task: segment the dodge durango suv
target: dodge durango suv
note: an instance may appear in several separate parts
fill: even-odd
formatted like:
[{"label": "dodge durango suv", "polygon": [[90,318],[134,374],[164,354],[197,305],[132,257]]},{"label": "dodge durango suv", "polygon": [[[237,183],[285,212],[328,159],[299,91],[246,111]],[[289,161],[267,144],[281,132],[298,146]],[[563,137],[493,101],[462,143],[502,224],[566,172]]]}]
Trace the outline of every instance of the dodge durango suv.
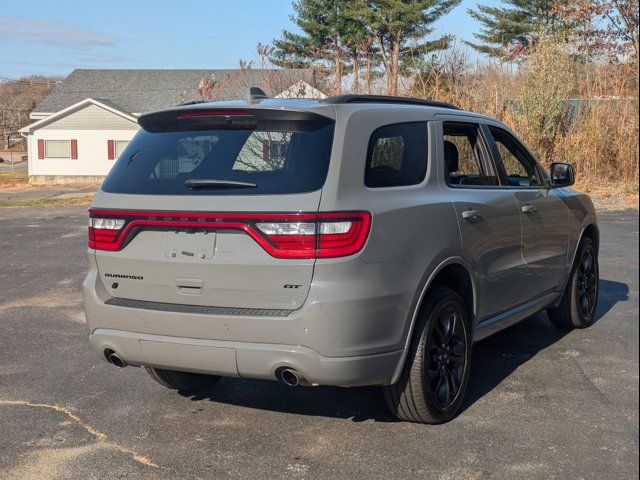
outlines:
[{"label": "dodge durango suv", "polygon": [[574,183],[574,171],[569,164],[553,163],[548,173],[513,132],[496,120],[439,102],[398,97],[345,95],[321,99],[272,99],[257,94],[247,101],[188,104],[139,116],[140,130],[116,162],[90,207],[88,253],[90,269],[82,289],[92,348],[114,366],[143,366],[154,380],[169,388],[193,392],[209,388],[223,376],[279,380],[289,385],[381,386],[392,414],[407,421],[439,424],[452,418],[460,408],[468,384],[473,343],[545,309],[557,328],[582,328],[593,324],[598,294],[598,224],[590,198],[569,188]]}]

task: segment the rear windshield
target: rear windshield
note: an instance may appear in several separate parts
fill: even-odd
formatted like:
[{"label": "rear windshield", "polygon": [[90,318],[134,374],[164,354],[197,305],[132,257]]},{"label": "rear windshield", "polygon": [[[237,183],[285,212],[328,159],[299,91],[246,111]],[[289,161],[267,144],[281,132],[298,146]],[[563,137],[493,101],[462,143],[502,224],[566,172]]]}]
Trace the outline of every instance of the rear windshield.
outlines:
[{"label": "rear windshield", "polygon": [[261,120],[255,123],[242,126],[208,126],[190,130],[182,128],[173,132],[168,128],[153,132],[141,129],[120,156],[102,185],[102,191],[113,193],[171,195],[235,195],[290,194],[315,191],[322,187],[326,179],[332,145],[334,125],[332,121],[306,121]]}]

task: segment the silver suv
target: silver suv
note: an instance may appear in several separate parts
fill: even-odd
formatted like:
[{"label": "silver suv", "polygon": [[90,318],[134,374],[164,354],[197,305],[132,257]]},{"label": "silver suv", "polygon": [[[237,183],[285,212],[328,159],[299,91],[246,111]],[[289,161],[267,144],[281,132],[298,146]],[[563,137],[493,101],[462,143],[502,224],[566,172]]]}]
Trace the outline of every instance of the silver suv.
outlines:
[{"label": "silver suv", "polygon": [[473,343],[545,309],[558,328],[583,328],[593,323],[598,293],[598,226],[591,199],[568,188],[575,180],[571,165],[555,163],[548,175],[516,135],[498,121],[437,102],[395,97],[345,95],[319,100],[253,98],[249,101],[190,104],[140,116],[141,129],[112,168],[90,210],[89,249],[90,270],[82,288],[91,344],[101,357],[118,366],[143,366],[156,381],[168,388],[195,391],[211,387],[222,376],[280,380],[288,385],[381,386],[390,409],[399,419],[428,423],[446,422],[458,412],[468,383]]}]

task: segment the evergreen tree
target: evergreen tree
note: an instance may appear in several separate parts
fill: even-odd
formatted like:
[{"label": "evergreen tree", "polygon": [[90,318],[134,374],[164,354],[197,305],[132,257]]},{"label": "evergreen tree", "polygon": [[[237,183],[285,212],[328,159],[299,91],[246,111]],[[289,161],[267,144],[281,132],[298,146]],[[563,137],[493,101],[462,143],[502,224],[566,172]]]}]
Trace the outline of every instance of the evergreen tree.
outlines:
[{"label": "evergreen tree", "polygon": [[291,19],[304,33],[298,34],[284,30],[281,38],[273,40],[275,49],[270,60],[276,65],[288,68],[319,68],[332,73],[334,86],[333,93],[337,94],[341,93],[344,75],[349,71],[351,61],[354,57],[354,51],[363,28],[355,18],[348,17],[345,12],[349,5],[349,0],[297,0],[293,5],[295,13]]},{"label": "evergreen tree", "polygon": [[378,47],[386,75],[387,83],[387,92],[391,95],[396,95],[398,91],[398,80],[401,73],[409,73],[411,69],[411,58],[416,55],[423,56],[435,51],[447,48],[449,44],[449,37],[443,37],[433,40],[426,40],[433,31],[430,26],[453,8],[459,4],[461,0],[353,0],[347,12],[350,18],[359,19],[365,24],[368,31]]},{"label": "evergreen tree", "polygon": [[474,34],[480,43],[466,42],[480,52],[493,56],[514,57],[525,51],[528,46],[534,43],[540,32],[556,33],[568,27],[559,14],[558,5],[568,3],[567,1],[551,0],[503,0],[503,5],[494,7],[484,4],[477,5],[477,9],[468,8],[468,14],[482,25],[480,32]]}]

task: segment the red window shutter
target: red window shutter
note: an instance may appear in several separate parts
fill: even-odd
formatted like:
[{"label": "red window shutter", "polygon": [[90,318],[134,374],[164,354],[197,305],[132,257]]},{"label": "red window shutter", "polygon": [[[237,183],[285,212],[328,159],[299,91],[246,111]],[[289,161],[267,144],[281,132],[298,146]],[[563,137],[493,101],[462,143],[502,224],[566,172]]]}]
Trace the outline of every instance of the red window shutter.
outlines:
[{"label": "red window shutter", "polygon": [[114,160],[115,158],[115,147],[114,140],[108,140],[108,159],[110,160]]},{"label": "red window shutter", "polygon": [[38,159],[44,159],[45,157],[45,145],[44,140],[40,139],[37,141]]},{"label": "red window shutter", "polygon": [[264,139],[263,142],[263,160],[265,161],[269,161],[270,155],[270,144],[268,139]]},{"label": "red window shutter", "polygon": [[78,139],[72,139],[71,142],[71,159],[78,159],[77,140]]}]

